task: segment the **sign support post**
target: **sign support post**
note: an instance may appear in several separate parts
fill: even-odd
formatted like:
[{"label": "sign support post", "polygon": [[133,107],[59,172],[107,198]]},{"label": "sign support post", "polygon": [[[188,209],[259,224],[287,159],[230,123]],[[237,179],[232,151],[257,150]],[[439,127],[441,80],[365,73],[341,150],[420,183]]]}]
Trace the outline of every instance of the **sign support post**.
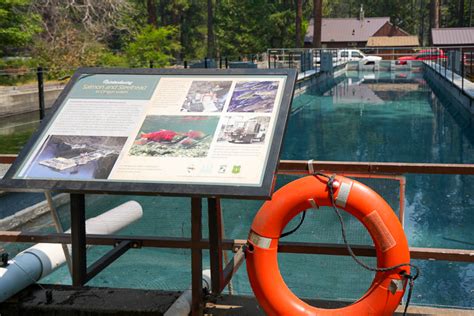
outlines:
[{"label": "sign support post", "polygon": [[222,215],[220,202],[220,198],[208,198],[208,215],[209,237],[210,257],[211,279],[212,294],[219,295],[222,290],[222,283],[223,263],[222,258],[223,254],[222,243]]},{"label": "sign support post", "polygon": [[192,263],[192,307],[191,311],[193,316],[198,316],[203,314],[203,305],[202,282],[202,250],[200,246],[200,243],[202,239],[202,202],[201,198],[192,197],[191,200],[191,227],[192,247],[191,251]]},{"label": "sign support post", "polygon": [[87,275],[86,231],[85,228],[85,194],[75,194],[70,194],[71,229],[72,255],[72,282],[73,286],[82,286],[86,283]]}]

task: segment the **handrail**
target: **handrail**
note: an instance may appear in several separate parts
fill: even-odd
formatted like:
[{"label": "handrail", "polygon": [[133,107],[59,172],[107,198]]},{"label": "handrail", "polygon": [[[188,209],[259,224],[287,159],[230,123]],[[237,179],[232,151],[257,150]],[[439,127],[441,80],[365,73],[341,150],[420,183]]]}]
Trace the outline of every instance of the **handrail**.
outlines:
[{"label": "handrail", "polygon": [[17,157],[17,155],[13,154],[0,154],[0,164],[12,164],[15,160]]},{"label": "handrail", "polygon": [[[454,164],[432,163],[415,163],[393,162],[359,162],[337,161],[312,161],[313,169],[317,171],[347,173],[374,174],[392,174],[396,175],[409,174],[449,174],[474,175],[474,164]],[[279,174],[308,174],[308,161],[304,160],[280,160],[277,172]],[[17,156],[15,155],[4,155],[0,154],[0,163],[9,164],[13,163]]]},{"label": "handrail", "polygon": [[[398,175],[405,174],[451,174],[474,175],[474,164],[452,164],[430,163],[374,162],[358,162],[336,161],[312,161],[314,171],[315,170],[329,172],[351,173],[372,174],[394,174]],[[308,174],[308,161],[294,160],[281,160],[278,169],[278,174]]]},{"label": "handrail", "polygon": [[[116,245],[123,241],[130,241],[132,248],[150,247],[155,248],[188,248],[198,247],[204,249],[209,249],[209,240],[203,239],[197,244],[188,238],[180,237],[131,236],[125,235],[108,235],[88,234],[86,237],[86,243],[90,245]],[[474,263],[474,250],[462,249],[428,248],[416,247],[409,247],[411,259],[432,260],[465,262]],[[340,255],[345,256],[349,255],[345,245],[341,244],[300,242],[287,242],[281,241],[279,244],[279,252],[290,253],[310,254],[333,255]],[[35,233],[16,231],[0,231],[0,241],[9,242],[34,243],[56,243],[71,244],[71,236],[67,233]],[[374,246],[360,245],[350,245],[356,255],[360,256],[375,257],[376,254]],[[225,250],[237,251],[240,247],[246,244],[247,240],[237,239],[223,239],[221,247]]]}]

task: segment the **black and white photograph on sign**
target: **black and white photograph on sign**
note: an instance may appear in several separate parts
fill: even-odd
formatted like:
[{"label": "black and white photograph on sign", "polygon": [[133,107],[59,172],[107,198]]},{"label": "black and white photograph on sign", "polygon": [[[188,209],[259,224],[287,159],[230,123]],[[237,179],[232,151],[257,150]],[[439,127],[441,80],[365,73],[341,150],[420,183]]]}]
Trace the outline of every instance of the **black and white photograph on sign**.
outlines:
[{"label": "black and white photograph on sign", "polygon": [[206,157],[214,134],[216,130],[219,117],[213,116],[159,116],[152,115],[147,116],[128,154],[134,156],[165,157]]},{"label": "black and white photograph on sign", "polygon": [[185,99],[184,103],[181,109],[182,112],[221,112],[228,96],[232,81],[193,81]]},{"label": "black and white photograph on sign", "polygon": [[272,112],[277,94],[279,82],[277,81],[241,81],[236,83],[227,112]]},{"label": "black and white photograph on sign", "polygon": [[86,136],[49,135],[39,152],[32,162],[25,175],[28,178],[55,179],[107,179],[127,139],[126,137]]},{"label": "black and white photograph on sign", "polygon": [[270,117],[262,116],[249,117],[239,116],[228,116],[223,118],[223,123],[220,130],[217,141],[222,143],[223,142],[241,144],[264,143],[268,130],[270,119]]}]

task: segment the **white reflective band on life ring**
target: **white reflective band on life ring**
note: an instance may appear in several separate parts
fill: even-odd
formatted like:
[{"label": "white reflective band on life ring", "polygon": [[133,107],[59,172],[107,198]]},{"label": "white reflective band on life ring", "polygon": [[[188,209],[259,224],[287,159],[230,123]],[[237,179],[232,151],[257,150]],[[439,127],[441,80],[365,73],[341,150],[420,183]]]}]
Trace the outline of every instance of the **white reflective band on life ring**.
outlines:
[{"label": "white reflective band on life ring", "polygon": [[270,248],[271,243],[272,239],[270,238],[263,237],[259,235],[252,231],[251,231],[249,235],[249,240],[255,245],[261,248],[267,249]]},{"label": "white reflective band on life ring", "polygon": [[352,182],[348,183],[344,182],[342,182],[340,188],[339,187],[339,192],[335,201],[337,206],[344,208],[346,205],[350,191],[352,187]]},{"label": "white reflective band on life ring", "polygon": [[312,208],[317,209],[319,209],[319,205],[315,202],[315,200],[311,198],[312,199],[308,199],[308,202],[311,204]]}]

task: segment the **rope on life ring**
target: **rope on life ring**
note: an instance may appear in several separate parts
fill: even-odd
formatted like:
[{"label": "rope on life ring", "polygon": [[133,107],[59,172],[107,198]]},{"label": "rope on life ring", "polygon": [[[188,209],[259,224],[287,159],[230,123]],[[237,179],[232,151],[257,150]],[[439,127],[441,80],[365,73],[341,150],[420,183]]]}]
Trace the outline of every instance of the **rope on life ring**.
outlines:
[{"label": "rope on life ring", "polygon": [[[403,229],[396,215],[383,198],[366,186],[356,181],[340,176],[333,177],[317,174],[296,180],[284,186],[273,195],[272,200],[266,202],[255,216],[249,235],[246,256],[247,270],[251,286],[259,303],[268,315],[286,315],[290,316],[309,315],[392,315],[404,295],[408,279],[410,276],[410,257],[408,245]],[[310,208],[318,208],[322,206],[339,207],[354,216],[365,226],[374,242],[377,256],[377,268],[364,267],[377,271],[369,289],[359,300],[348,306],[336,309],[325,309],[313,307],[299,299],[286,285],[279,271],[277,259],[278,242],[286,225],[298,214]],[[347,244],[353,258],[360,264],[359,260],[355,257]],[[343,228],[344,241],[346,241]]]}]

